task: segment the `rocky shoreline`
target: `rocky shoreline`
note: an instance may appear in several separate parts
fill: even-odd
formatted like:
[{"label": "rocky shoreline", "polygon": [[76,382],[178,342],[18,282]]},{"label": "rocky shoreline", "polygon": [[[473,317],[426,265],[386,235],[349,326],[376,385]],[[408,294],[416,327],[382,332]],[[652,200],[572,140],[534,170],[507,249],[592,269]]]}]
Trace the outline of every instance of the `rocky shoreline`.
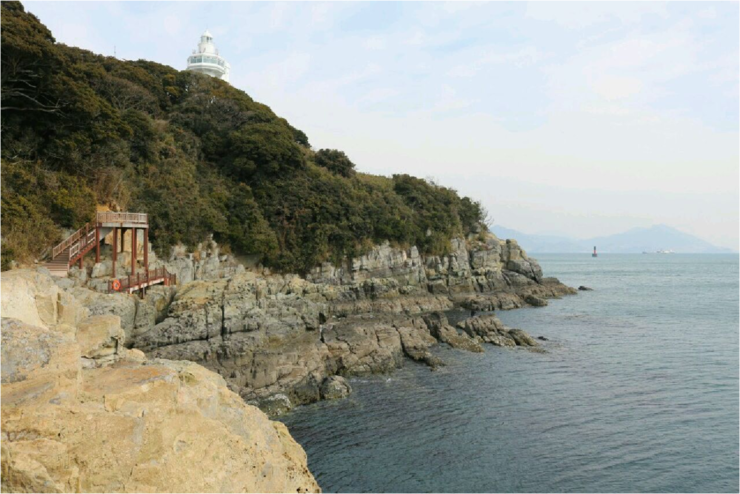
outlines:
[{"label": "rocky shoreline", "polygon": [[123,316],[126,346],[142,350],[151,358],[194,361],[220,374],[245,401],[273,414],[280,414],[294,406],[314,402],[337,394],[324,391],[328,386],[350,388],[341,378],[374,373],[387,373],[403,365],[406,357],[436,367],[443,364],[429,349],[441,343],[468,351],[482,351],[481,343],[536,348],[537,342],[520,330],[505,329],[494,315],[480,316],[453,328],[442,312],[459,307],[475,312],[547,305],[547,299],[577,293],[554,278],[543,278],[540,266],[512,240],[500,240],[488,233],[452,240],[452,251],[444,256],[421,256],[416,248],[400,249],[383,243],[364,256],[347,261],[343,267],[324,264],[305,276],[250,272],[220,253],[214,244],[194,255],[177,255],[164,264],[186,281],[192,272],[198,278],[173,289],[153,289],[142,301],[120,295],[83,294],[84,287],[72,290],[95,313],[112,312]]},{"label": "rocky shoreline", "polygon": [[[411,360],[435,369],[446,364],[433,351],[440,344],[471,352],[483,352],[483,344],[543,351],[536,340],[520,329],[506,328],[492,311],[547,304],[547,299],[578,293],[553,278],[543,278],[540,266],[513,242],[487,234],[452,240],[453,251],[444,256],[421,256],[416,248],[400,249],[384,244],[340,267],[324,265],[303,276],[247,269],[212,243],[191,253],[176,249],[168,261],[153,259],[150,267],[166,266],[182,282],[174,287],[154,286],[143,296],[104,293],[111,264],[104,262],[72,270],[69,278],[52,278],[44,268],[12,270],[2,275],[3,490],[13,491],[148,491],[152,490],[207,491],[319,491],[302,450],[282,424],[268,419],[301,404],[345,397],[352,391],[346,377],[391,372]],[[470,315],[451,325],[444,312],[460,308]],[[212,451],[206,460],[197,451]],[[192,470],[211,474],[193,476]]]},{"label": "rocky shoreline", "polygon": [[59,288],[47,274],[29,270],[17,270],[2,273],[2,491],[11,492],[314,492],[321,491],[307,467],[306,454],[283,425],[272,420],[228,389],[222,377],[192,362],[149,359],[139,350],[126,348],[119,315],[93,315],[71,294]]},{"label": "rocky shoreline", "polygon": [[[337,396],[337,389],[350,390],[343,378],[374,373],[388,373],[403,365],[407,358],[437,368],[444,363],[429,350],[440,343],[478,353],[486,343],[502,346],[537,348],[538,343],[523,332],[504,327],[492,313],[453,325],[448,322],[443,312],[457,308],[476,313],[547,305],[547,300],[578,292],[555,279],[543,277],[540,265],[526,254],[514,240],[501,240],[489,233],[484,233],[451,240],[452,250],[445,256],[421,256],[415,246],[404,250],[384,242],[360,258],[350,259],[340,266],[325,264],[304,275],[275,274],[266,269],[247,269],[230,255],[223,254],[214,242],[200,246],[193,253],[177,247],[168,260],[158,259],[150,252],[150,268],[164,267],[178,276],[178,287],[153,286],[143,298],[132,295],[104,293],[110,273],[110,261],[71,270],[70,277],[53,279],[59,288],[79,301],[93,315],[119,315],[123,331],[122,346],[142,350],[149,358],[192,361],[222,375],[229,388],[248,402],[275,416],[295,406]],[[119,265],[126,265],[131,252],[123,252]]]}]

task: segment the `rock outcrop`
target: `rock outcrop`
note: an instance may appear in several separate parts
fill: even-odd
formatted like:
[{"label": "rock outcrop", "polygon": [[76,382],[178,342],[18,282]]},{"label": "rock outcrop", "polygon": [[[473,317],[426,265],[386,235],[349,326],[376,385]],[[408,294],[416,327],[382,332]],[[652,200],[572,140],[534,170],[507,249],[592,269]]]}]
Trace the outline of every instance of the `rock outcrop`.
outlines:
[{"label": "rock outcrop", "polygon": [[343,398],[349,395],[352,391],[351,387],[347,381],[342,376],[332,376],[325,379],[321,386],[320,390],[322,399],[330,400],[335,399]]},{"label": "rock outcrop", "polygon": [[[451,326],[434,315],[460,306],[475,311],[505,310],[527,306],[542,307],[549,299],[576,292],[553,278],[543,278],[540,265],[511,240],[502,241],[490,234],[479,234],[466,239],[452,239],[450,252],[443,256],[422,256],[416,248],[398,249],[385,242],[363,256],[345,261],[340,267],[325,263],[303,277],[291,274],[270,274],[268,270],[248,271],[229,256],[222,255],[213,241],[199,246],[193,254],[176,247],[165,266],[178,275],[178,287],[152,287],[143,299],[131,295],[94,293],[81,285],[99,289],[95,277],[83,283],[81,276],[63,289],[81,302],[93,315],[118,314],[124,331],[123,346],[143,350],[149,357],[197,362],[225,377],[230,388],[249,402],[278,415],[296,405],[322,399],[321,385],[330,377],[389,372],[402,365],[406,357],[436,368],[444,364],[431,349],[440,343],[472,352],[483,352],[482,342],[502,346],[521,346],[507,331],[477,333]],[[156,259],[157,266],[166,264]]]},{"label": "rock outcrop", "polygon": [[402,365],[406,356],[435,368],[444,364],[430,349],[439,343],[474,352],[483,352],[481,342],[502,346],[527,346],[525,339],[516,340],[507,330],[476,333],[449,325],[441,312],[460,306],[480,311],[547,305],[546,299],[576,292],[553,278],[543,278],[541,267],[512,240],[502,241],[489,234],[452,241],[452,251],[446,256],[421,256],[416,248],[398,250],[385,243],[339,267],[326,263],[304,277],[293,275],[262,274],[241,270],[225,278],[203,279],[181,285],[168,308],[165,319],[145,331],[136,328],[127,335],[126,343],[144,351],[151,357],[195,361],[221,374],[242,398],[276,414],[298,405],[322,399],[322,383],[334,375],[348,376],[388,372]]},{"label": "rock outcrop", "polygon": [[306,455],[282,424],[270,421],[262,411],[245,404],[240,397],[228,389],[222,377],[194,363],[147,359],[142,352],[125,348],[120,316],[112,313],[95,315],[71,294],[59,288],[48,275],[25,269],[2,274],[2,491],[61,492],[69,491],[305,492],[320,490],[307,467]]}]

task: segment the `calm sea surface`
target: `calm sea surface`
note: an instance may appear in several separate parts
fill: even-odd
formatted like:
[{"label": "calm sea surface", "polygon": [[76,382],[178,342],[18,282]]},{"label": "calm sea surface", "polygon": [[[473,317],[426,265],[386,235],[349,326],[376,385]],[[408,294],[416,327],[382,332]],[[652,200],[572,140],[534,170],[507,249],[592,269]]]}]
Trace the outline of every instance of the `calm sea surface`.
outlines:
[{"label": "calm sea surface", "polygon": [[308,455],[309,466],[325,492],[432,492],[527,491],[531,492],[596,491],[661,491],[738,492],[739,417],[738,412],[738,255],[602,255],[594,260],[588,255],[537,255],[547,276],[555,276],[571,286],[588,285],[595,290],[549,303],[549,307],[497,313],[506,324],[551,339],[544,343],[546,354],[488,346],[484,355],[439,348],[439,353],[449,366],[436,373],[410,361],[393,375],[350,380],[355,392],[349,399],[304,406],[282,418]]}]

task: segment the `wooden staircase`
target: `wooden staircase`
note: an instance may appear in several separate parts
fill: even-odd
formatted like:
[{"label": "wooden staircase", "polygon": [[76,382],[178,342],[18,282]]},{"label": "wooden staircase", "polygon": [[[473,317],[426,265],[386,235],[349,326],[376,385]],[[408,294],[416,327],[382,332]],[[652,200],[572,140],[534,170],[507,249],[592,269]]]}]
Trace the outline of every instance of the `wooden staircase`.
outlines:
[{"label": "wooden staircase", "polygon": [[[96,262],[99,262],[99,247],[102,239],[112,231],[130,229],[134,231],[133,239],[135,239],[135,230],[142,228],[145,232],[145,252],[148,247],[148,218],[146,214],[138,213],[98,212],[94,221],[88,223],[52,249],[51,254],[51,260],[43,265],[55,276],[67,277],[70,266],[79,261],[81,268],[84,255],[96,248]],[[136,249],[135,242],[132,246],[132,250]],[[115,266],[116,252],[113,258]]]},{"label": "wooden staircase", "polygon": [[67,277],[70,264],[69,256],[70,254],[70,247],[68,247],[58,254],[57,257],[46,263],[43,266],[49,270],[52,276]]}]

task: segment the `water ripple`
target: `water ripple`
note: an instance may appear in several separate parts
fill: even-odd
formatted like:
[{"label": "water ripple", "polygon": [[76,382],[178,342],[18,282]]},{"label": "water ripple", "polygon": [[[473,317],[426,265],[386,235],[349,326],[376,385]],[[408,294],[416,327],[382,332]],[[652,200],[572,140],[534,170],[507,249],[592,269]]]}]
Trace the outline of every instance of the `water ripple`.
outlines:
[{"label": "water ripple", "polygon": [[613,492],[617,491],[690,492],[738,492],[738,467],[738,260],[737,256],[605,256],[598,259],[555,255],[539,258],[545,271],[571,285],[589,285],[596,290],[553,302],[546,308],[499,313],[505,324],[549,337],[546,354],[490,347],[480,356],[440,347],[438,354],[450,364],[438,373],[411,362],[392,376],[352,379],[354,393],[349,399],[300,407],[283,419],[308,453],[310,467],[326,492]]}]

